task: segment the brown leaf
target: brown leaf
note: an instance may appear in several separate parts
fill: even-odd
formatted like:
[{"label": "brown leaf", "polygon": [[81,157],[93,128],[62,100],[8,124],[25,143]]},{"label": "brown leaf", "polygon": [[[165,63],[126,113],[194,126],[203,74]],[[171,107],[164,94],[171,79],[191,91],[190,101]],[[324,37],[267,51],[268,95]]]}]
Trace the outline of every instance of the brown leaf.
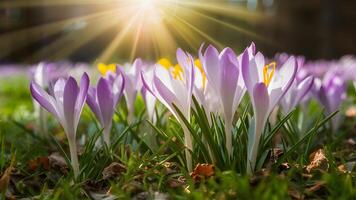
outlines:
[{"label": "brown leaf", "polygon": [[107,167],[103,170],[102,175],[103,173],[103,179],[108,179],[112,178],[117,177],[123,173],[126,172],[126,168],[123,164],[115,162],[112,163]]},{"label": "brown leaf", "polygon": [[326,182],[320,181],[319,181],[316,183],[305,191],[305,192],[310,193],[314,193],[320,191],[322,189],[324,189],[325,183]]},{"label": "brown leaf", "polygon": [[48,157],[51,168],[55,169],[59,169],[62,173],[66,175],[68,172],[68,167],[66,161],[58,152],[54,152],[49,156]]},{"label": "brown leaf", "polygon": [[342,173],[347,173],[346,166],[343,164],[338,166],[338,171]]},{"label": "brown leaf", "polygon": [[314,170],[328,170],[329,165],[323,149],[318,149],[317,151],[313,152],[310,156],[310,160],[311,160],[310,164],[306,167],[306,171],[309,173]]},{"label": "brown leaf", "polygon": [[168,186],[172,188],[177,188],[181,187],[185,185],[185,181],[182,181],[182,180],[178,178],[179,179],[170,179],[166,182],[168,182]]},{"label": "brown leaf", "polygon": [[356,117],[356,106],[353,106],[347,109],[345,114],[346,116],[351,118]]},{"label": "brown leaf", "polygon": [[291,198],[294,199],[301,200],[305,198],[305,196],[301,193],[303,192],[301,192],[295,187],[289,187],[288,189],[288,193]]},{"label": "brown leaf", "polygon": [[30,171],[34,171],[41,167],[43,167],[43,169],[48,170],[50,169],[50,166],[48,157],[44,156],[40,156],[42,157],[36,157],[38,158],[29,161],[28,164],[28,168]]},{"label": "brown leaf", "polygon": [[347,163],[339,165],[338,168],[339,172],[344,173],[349,173],[353,171],[355,167],[356,163],[356,162],[347,162]]},{"label": "brown leaf", "polygon": [[208,178],[214,175],[215,174],[214,170],[214,166],[211,164],[197,164],[197,165],[193,171],[190,175],[193,179],[195,181],[199,181],[203,178]]},{"label": "brown leaf", "polygon": [[12,165],[10,165],[4,172],[1,177],[0,180],[0,193],[4,193],[6,192],[10,181],[11,173],[13,169]]}]

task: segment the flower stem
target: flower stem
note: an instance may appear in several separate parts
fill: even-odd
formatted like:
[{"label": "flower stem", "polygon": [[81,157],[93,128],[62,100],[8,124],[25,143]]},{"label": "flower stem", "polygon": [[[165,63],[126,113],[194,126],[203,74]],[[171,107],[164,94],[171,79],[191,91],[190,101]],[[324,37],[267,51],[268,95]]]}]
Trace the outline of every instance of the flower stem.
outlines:
[{"label": "flower stem", "polygon": [[107,126],[103,129],[103,135],[104,141],[107,145],[108,146],[111,144],[110,141],[111,124]]},{"label": "flower stem", "polygon": [[[247,138],[249,139],[249,143],[250,145],[250,141],[252,145],[251,146],[249,145],[249,150],[248,154],[247,167],[247,174],[251,175],[253,172],[255,168],[257,157],[258,149],[260,141],[261,136],[262,134],[262,130],[264,130],[264,128],[266,120],[264,120],[260,121],[259,119],[255,119],[254,133],[254,137],[252,138]],[[251,142],[250,140],[252,140]]]},{"label": "flower stem", "polygon": [[184,145],[186,146],[185,153],[187,164],[188,171],[191,172],[192,170],[192,156],[190,152],[190,149],[191,151],[193,147],[192,142],[192,141],[190,133],[188,129],[184,124],[182,127],[183,128],[184,136],[184,143],[185,143]]},{"label": "flower stem", "polygon": [[69,145],[70,154],[71,158],[71,164],[73,169],[74,177],[77,178],[79,174],[79,165],[77,152],[77,148],[76,144],[75,139],[68,139]]},{"label": "flower stem", "polygon": [[225,132],[226,142],[226,146],[228,153],[228,159],[230,162],[230,160],[232,153],[232,122],[231,124],[230,120],[225,120]]}]

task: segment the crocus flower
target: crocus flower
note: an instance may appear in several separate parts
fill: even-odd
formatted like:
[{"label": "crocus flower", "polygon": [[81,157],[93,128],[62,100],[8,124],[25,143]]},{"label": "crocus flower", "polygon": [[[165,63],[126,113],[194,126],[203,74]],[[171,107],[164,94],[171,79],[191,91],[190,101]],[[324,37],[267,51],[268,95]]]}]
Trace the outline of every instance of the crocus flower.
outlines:
[{"label": "crocus flower", "polygon": [[[194,83],[193,94],[196,98],[199,104],[203,106],[205,111],[208,117],[212,112],[213,113],[218,113],[221,106],[220,105],[220,99],[216,94],[212,86],[207,80],[207,78],[200,60],[196,59],[194,63],[195,63],[195,79]],[[208,119],[210,125],[211,123],[211,119],[209,116]]]},{"label": "crocus flower", "polygon": [[57,80],[52,89],[52,93],[50,94],[48,93],[36,83],[32,82],[30,85],[30,90],[33,97],[38,103],[54,116],[63,127],[67,137],[69,145],[71,157],[71,161],[74,172],[75,177],[77,177],[79,170],[79,166],[77,154],[76,139],[76,132],[82,110],[85,103],[89,86],[89,79],[88,74],[84,73],[81,79],[79,88],[76,81],[73,77],[70,77],[66,80],[62,79]]},{"label": "crocus flower", "polygon": [[[302,69],[304,64],[305,58],[300,56],[296,58],[298,69],[298,71],[290,87],[283,97],[280,101],[280,104],[284,113],[284,114],[288,114],[291,110],[297,106],[309,92],[312,88],[314,82],[314,78],[313,77],[309,75],[305,75],[300,69]],[[280,63],[279,67],[280,66],[290,57],[286,54],[278,54],[280,55],[276,57],[276,60]]]},{"label": "crocus flower", "polygon": [[[314,94],[315,94],[318,100],[325,108],[325,115],[329,115],[338,110],[341,104],[346,98],[346,85],[343,79],[338,76],[334,76],[324,80],[316,79],[316,83],[314,88],[313,89]],[[332,127],[334,131],[338,128],[340,120],[341,115],[338,112],[332,119]]]},{"label": "crocus flower", "polygon": [[138,91],[140,91],[142,86],[141,77],[140,79],[140,74],[142,66],[142,60],[140,59],[136,59],[132,65],[128,64],[127,63],[124,67],[123,74],[124,72],[125,85],[124,94],[128,110],[128,122],[132,122],[134,118],[135,108],[135,103]]},{"label": "crocus flower", "polygon": [[102,76],[106,76],[108,72],[114,73],[116,72],[116,68],[117,68],[116,64],[108,64],[108,65],[103,63],[99,63],[97,66],[98,70],[101,74]]},{"label": "crocus flower", "polygon": [[311,89],[313,85],[314,79],[311,75],[306,78],[298,83],[296,79],[292,83],[290,88],[283,97],[280,102],[280,104],[283,110],[284,114],[287,114],[301,102]]},{"label": "crocus flower", "polygon": [[125,84],[124,79],[119,69],[117,74],[109,73],[106,74],[106,77],[101,77],[98,82],[96,88],[91,87],[88,92],[87,103],[99,121],[102,128],[103,128],[103,132],[104,140],[108,146],[110,143],[110,133],[112,125],[112,120],[115,109],[123,93],[124,88]]},{"label": "crocus flower", "polygon": [[[184,53],[181,49],[177,49],[177,60],[179,64],[174,70],[168,70],[159,65],[156,65],[152,82],[142,73],[141,74],[142,79],[144,86],[150,92],[164,105],[168,108],[168,109],[176,118],[179,122],[183,122],[182,121],[174,107],[173,104],[177,106],[177,107],[188,121],[190,120],[190,109],[191,105],[192,93],[194,82],[194,61],[191,55]],[[192,169],[192,163],[191,156],[189,150],[192,150],[192,141],[191,136],[186,126],[184,125],[182,126],[184,133],[184,140],[186,148],[186,157],[188,169],[191,171]]]},{"label": "crocus flower", "polygon": [[232,126],[233,118],[238,106],[241,101],[245,91],[245,86],[241,77],[239,81],[240,73],[240,65],[236,56],[232,49],[226,47],[220,54],[213,46],[209,45],[206,50],[204,55],[201,50],[199,56],[203,66],[208,81],[211,85],[216,95],[220,97],[220,102],[225,122],[226,146],[229,157],[232,153]]},{"label": "crocus flower", "polygon": [[[66,67],[63,67],[54,63],[48,63],[42,62],[31,68],[30,73],[31,80],[36,83],[42,88],[44,89],[48,89],[48,88],[53,82],[62,77],[66,77],[67,76],[67,72]],[[45,110],[35,101],[33,101],[34,107],[34,111],[35,115],[38,120],[37,125],[38,133],[42,134],[42,138],[47,136],[47,114]]]},{"label": "crocus flower", "polygon": [[[141,94],[143,98],[145,105],[147,114],[150,120],[154,123],[156,122],[155,108],[157,99],[156,98],[152,93],[148,91],[146,87],[141,87]],[[147,77],[146,81],[149,82],[149,85],[152,85],[152,83],[154,75],[154,68],[152,67],[145,67],[142,71],[146,76]]]},{"label": "crocus flower", "polygon": [[253,106],[254,116],[254,129],[253,134],[250,134],[248,140],[249,141],[248,148],[248,161],[247,172],[250,173],[254,170],[256,163],[258,146],[260,141],[260,138],[264,130],[268,117],[279,101],[287,91],[294,80],[297,70],[297,64],[295,59],[292,55],[277,71],[275,62],[266,65],[264,56],[259,52],[251,57],[246,49],[242,57],[242,75]]}]

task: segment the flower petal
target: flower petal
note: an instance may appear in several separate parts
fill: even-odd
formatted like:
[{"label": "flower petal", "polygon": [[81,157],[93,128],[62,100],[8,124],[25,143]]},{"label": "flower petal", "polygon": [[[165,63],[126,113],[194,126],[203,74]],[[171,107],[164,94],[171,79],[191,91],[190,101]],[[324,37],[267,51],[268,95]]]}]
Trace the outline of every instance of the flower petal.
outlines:
[{"label": "flower petal", "polygon": [[97,94],[98,102],[100,109],[104,125],[103,123],[104,128],[105,127],[109,124],[111,123],[114,110],[114,101],[113,96],[112,89],[109,83],[106,79],[102,78],[100,78],[97,85]]},{"label": "flower petal", "polygon": [[[311,89],[313,85],[314,79],[314,78],[310,76],[306,78],[299,83],[297,87],[298,92],[296,98],[296,104],[298,104]],[[295,104],[294,106],[296,106]]]},{"label": "flower petal", "polygon": [[87,97],[86,101],[88,105],[95,115],[99,121],[102,126],[103,126],[103,121],[100,110],[97,98],[97,93],[96,88],[90,87],[92,88],[89,88]]},{"label": "flower petal", "polygon": [[49,112],[53,114],[54,116],[58,118],[58,114],[55,107],[54,98],[51,96],[40,87],[37,83],[33,82],[31,82],[30,87],[31,94],[34,99],[44,108]]},{"label": "flower petal", "polygon": [[90,82],[89,77],[87,73],[84,73],[82,76],[81,80],[80,85],[78,96],[75,107],[75,119],[74,124],[77,126],[79,122],[80,115],[84,106],[86,100],[89,87]]},{"label": "flower petal", "polygon": [[233,107],[234,99],[238,80],[239,74],[238,67],[236,66],[237,62],[237,57],[235,56],[236,61],[234,62],[230,59],[232,59],[230,50],[226,50],[225,52],[224,50],[220,61],[220,65],[222,68],[221,82],[220,87],[221,101],[224,111],[225,116],[227,119],[225,120],[231,120],[235,111]]},{"label": "flower petal", "polygon": [[63,108],[65,120],[64,124],[61,125],[65,128],[66,128],[66,133],[68,134],[67,136],[71,138],[75,137],[76,128],[75,121],[75,115],[76,111],[75,108],[78,96],[79,89],[76,81],[73,77],[69,77],[64,88],[63,101]]},{"label": "flower petal", "polygon": [[205,53],[201,59],[202,64],[207,77],[207,78],[216,92],[218,92],[219,88],[220,88],[219,83],[220,85],[220,76],[217,75],[220,74],[221,68],[220,70],[219,57],[219,53],[216,48],[211,45],[209,45],[206,50]]}]

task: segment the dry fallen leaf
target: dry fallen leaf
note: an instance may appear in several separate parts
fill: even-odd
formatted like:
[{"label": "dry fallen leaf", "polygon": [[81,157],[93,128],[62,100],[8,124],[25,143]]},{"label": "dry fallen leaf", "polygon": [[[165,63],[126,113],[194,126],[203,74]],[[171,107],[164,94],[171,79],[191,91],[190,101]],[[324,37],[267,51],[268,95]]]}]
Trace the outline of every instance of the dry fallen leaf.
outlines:
[{"label": "dry fallen leaf", "polygon": [[43,167],[43,169],[48,170],[50,169],[50,165],[48,157],[44,156],[40,156],[42,157],[36,157],[38,158],[29,161],[28,164],[28,168],[30,171],[34,171],[41,167]]},{"label": "dry fallen leaf", "polygon": [[13,167],[11,164],[4,172],[1,177],[0,180],[0,193],[5,193],[8,187],[10,180],[10,178]]},{"label": "dry fallen leaf", "polygon": [[300,200],[305,199],[305,198],[304,194],[297,189],[295,185],[294,187],[289,187],[288,189],[288,193],[291,198],[294,199]]},{"label": "dry fallen leaf", "polygon": [[321,181],[319,181],[317,182],[307,189],[305,191],[306,194],[308,195],[308,194],[323,193],[325,192],[325,182]]},{"label": "dry fallen leaf", "polygon": [[102,175],[103,173],[103,179],[108,179],[116,177],[120,175],[125,172],[126,172],[126,168],[123,164],[115,162],[112,163],[107,167],[103,170]]},{"label": "dry fallen leaf", "polygon": [[190,175],[193,179],[195,181],[199,181],[203,178],[208,178],[214,175],[214,166],[211,164],[197,164],[197,165],[193,171]]},{"label": "dry fallen leaf", "polygon": [[346,115],[348,117],[353,118],[351,117],[356,117],[356,107],[354,106],[351,107],[346,110],[345,116]]},{"label": "dry fallen leaf", "polygon": [[48,157],[50,165],[51,168],[55,169],[59,169],[62,173],[66,175],[68,172],[68,167],[66,161],[58,152],[54,152],[49,156]]},{"label": "dry fallen leaf", "polygon": [[313,152],[310,156],[310,160],[311,160],[310,164],[306,167],[306,171],[309,173],[314,170],[327,170],[329,167],[328,161],[326,157],[323,149],[318,149],[317,151]]}]

